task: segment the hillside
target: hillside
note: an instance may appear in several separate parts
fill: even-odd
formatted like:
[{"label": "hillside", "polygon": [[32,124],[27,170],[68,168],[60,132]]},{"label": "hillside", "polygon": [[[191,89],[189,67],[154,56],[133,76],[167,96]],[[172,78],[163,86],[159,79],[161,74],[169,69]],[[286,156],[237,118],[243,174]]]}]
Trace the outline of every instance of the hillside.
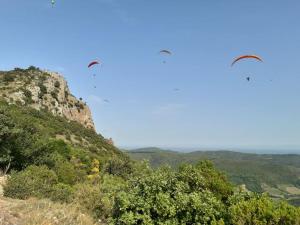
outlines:
[{"label": "hillside", "polygon": [[126,158],[122,152],[112,145],[109,141],[99,134],[95,133],[93,121],[88,106],[80,100],[78,100],[71,94],[64,78],[56,73],[51,73],[42,71],[34,67],[30,67],[27,69],[16,69],[12,71],[4,72],[0,72],[0,149],[1,153],[0,158],[0,167],[3,171],[13,169],[20,170],[29,165],[34,164],[41,164],[41,162],[36,162],[37,158],[48,157],[53,153],[57,151],[61,155],[68,160],[72,160],[77,163],[83,164],[87,167],[91,165],[93,159],[97,159],[103,166],[106,161],[111,158]]},{"label": "hillside", "polygon": [[300,205],[300,155],[286,155],[252,154],[224,151],[200,151],[188,153],[182,153],[171,151],[165,151],[161,149],[153,148],[147,148],[143,149],[138,149],[126,152],[132,159],[139,160],[148,160],[153,167],[157,167],[166,164],[176,167],[182,163],[195,163],[201,160],[207,159],[212,161],[218,169],[225,172],[233,183],[239,185],[245,184],[248,190],[259,192],[268,192],[274,198],[288,199],[293,204]]}]

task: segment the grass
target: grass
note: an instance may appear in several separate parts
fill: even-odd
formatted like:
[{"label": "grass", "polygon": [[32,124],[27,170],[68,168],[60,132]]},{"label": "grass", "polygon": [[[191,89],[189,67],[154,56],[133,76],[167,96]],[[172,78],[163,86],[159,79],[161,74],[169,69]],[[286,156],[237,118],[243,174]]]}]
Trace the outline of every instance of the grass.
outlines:
[{"label": "grass", "polygon": [[48,200],[42,200],[30,199],[25,201],[0,198],[0,224],[12,224],[16,225],[20,224],[33,225],[91,225],[102,224],[100,223],[95,223],[92,218],[92,217],[79,211],[77,206],[64,204],[54,203]]}]

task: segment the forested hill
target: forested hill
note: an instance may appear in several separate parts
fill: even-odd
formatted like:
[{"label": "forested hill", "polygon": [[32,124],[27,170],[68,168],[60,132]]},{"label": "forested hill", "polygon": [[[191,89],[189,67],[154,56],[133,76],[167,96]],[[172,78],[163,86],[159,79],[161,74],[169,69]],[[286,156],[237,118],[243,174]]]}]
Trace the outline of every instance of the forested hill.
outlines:
[{"label": "forested hill", "polygon": [[12,160],[12,165],[21,164],[22,160],[34,158],[30,156],[32,150],[36,154],[42,154],[43,151],[49,151],[46,153],[50,155],[51,149],[47,150],[47,146],[60,146],[68,152],[63,154],[74,154],[84,158],[90,157],[92,158],[103,159],[115,156],[123,156],[122,152],[112,145],[102,136],[91,129],[86,128],[74,121],[69,121],[63,117],[55,116],[51,113],[44,110],[39,111],[30,107],[24,106],[10,105],[4,101],[0,101],[0,136],[1,140],[0,147],[3,154],[1,154],[1,161],[2,165],[5,165],[5,159]]},{"label": "forested hill", "polygon": [[295,204],[300,204],[300,155],[286,154],[251,154],[228,151],[199,151],[188,153],[183,153],[155,148],[144,148],[142,149],[137,149],[127,152],[132,159],[139,160],[148,160],[153,167],[157,167],[166,164],[176,167],[182,163],[195,163],[200,160],[207,159],[212,161],[218,169],[225,172],[233,183],[240,185],[244,183],[249,190],[257,192],[269,192],[273,198],[284,198]]}]

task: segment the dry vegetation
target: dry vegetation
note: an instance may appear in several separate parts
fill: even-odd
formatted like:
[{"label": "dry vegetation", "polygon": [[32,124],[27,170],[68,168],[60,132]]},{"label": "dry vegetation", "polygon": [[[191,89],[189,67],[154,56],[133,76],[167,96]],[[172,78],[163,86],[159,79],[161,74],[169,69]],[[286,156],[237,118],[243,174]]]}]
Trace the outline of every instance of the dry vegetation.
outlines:
[{"label": "dry vegetation", "polygon": [[0,225],[78,225],[94,225],[93,219],[88,215],[82,213],[78,210],[76,206],[54,203],[48,200],[42,200],[30,199],[25,201],[21,200],[15,200],[4,198],[0,198]]}]

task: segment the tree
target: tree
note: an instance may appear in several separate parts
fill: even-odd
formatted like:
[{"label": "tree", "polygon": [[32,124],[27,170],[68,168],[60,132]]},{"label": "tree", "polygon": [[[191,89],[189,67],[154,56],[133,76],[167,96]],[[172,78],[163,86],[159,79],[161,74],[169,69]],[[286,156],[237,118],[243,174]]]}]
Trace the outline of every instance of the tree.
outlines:
[{"label": "tree", "polygon": [[272,224],[281,225],[300,225],[300,208],[293,207],[285,202],[275,202],[271,199],[265,195],[251,194],[242,194],[235,194],[230,200],[232,204],[228,210],[229,220],[230,224],[243,225],[243,224],[252,225],[274,225]]},{"label": "tree", "polygon": [[[119,193],[116,198],[115,210],[113,216],[115,224],[175,224],[222,224],[222,219],[226,214],[224,199],[232,192],[231,186],[222,174],[218,173],[208,162],[204,162],[195,166],[189,165],[182,166],[178,171],[174,171],[167,167],[162,168],[152,172],[146,176],[136,177],[130,180],[128,189]],[[216,182],[216,186],[211,184]]]},{"label": "tree", "polygon": [[20,132],[20,130],[16,128],[15,127],[13,121],[0,110],[0,166],[2,170],[5,174],[9,170],[11,163],[11,161],[14,160],[14,155],[13,150],[16,138]]}]

